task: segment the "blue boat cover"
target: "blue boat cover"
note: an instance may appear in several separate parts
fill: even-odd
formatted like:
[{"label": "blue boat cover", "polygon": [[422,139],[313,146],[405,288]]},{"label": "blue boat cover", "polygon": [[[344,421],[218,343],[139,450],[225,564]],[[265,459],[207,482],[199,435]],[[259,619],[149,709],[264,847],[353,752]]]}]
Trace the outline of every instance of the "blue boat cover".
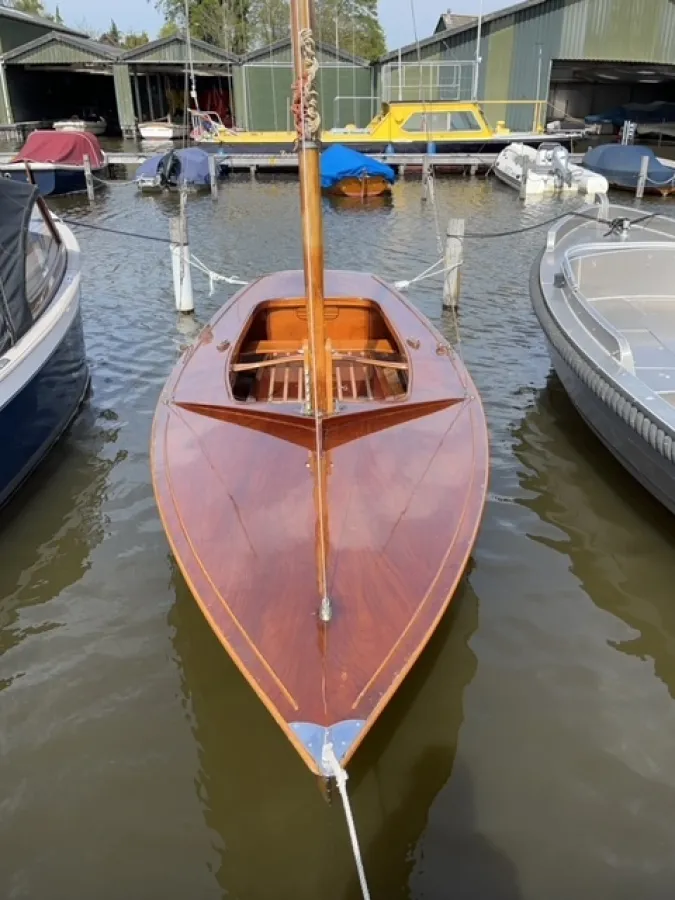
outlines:
[{"label": "blue boat cover", "polygon": [[331,188],[341,180],[350,177],[358,178],[364,174],[383,177],[391,184],[396,180],[396,172],[392,167],[352,149],[339,144],[331,147],[322,153],[320,162],[321,184],[322,188]]},{"label": "blue boat cover", "polygon": [[603,175],[612,183],[632,187],[637,185],[643,156],[648,156],[650,160],[647,174],[648,178],[647,184],[656,187],[667,186],[675,181],[675,170],[661,163],[651,148],[638,145],[605,144],[592,148],[585,154],[582,165],[586,168]]},{"label": "blue boat cover", "polygon": [[585,116],[585,124],[610,124],[620,128],[627,119],[638,124],[656,124],[675,121],[675,103],[663,101],[658,101],[650,104],[631,103],[614,107],[599,114]]},{"label": "blue boat cover", "polygon": [[163,174],[168,185],[177,186],[184,183],[191,185],[209,185],[210,181],[208,163],[209,154],[198,148],[186,148],[177,150],[172,150],[167,153],[162,153],[152,157],[141,164],[136,171],[136,181],[140,178],[151,178]]}]

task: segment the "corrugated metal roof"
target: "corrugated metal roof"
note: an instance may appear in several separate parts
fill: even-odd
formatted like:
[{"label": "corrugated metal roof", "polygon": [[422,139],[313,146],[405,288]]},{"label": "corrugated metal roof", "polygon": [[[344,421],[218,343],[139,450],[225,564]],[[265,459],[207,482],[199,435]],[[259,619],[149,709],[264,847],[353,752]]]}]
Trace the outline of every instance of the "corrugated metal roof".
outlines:
[{"label": "corrugated metal roof", "polygon": [[[350,64],[366,67],[370,66],[368,60],[351,54],[341,49],[329,44],[320,41],[316,41],[316,47],[323,53],[334,57]],[[264,47],[252,51],[242,56],[240,61],[243,63],[250,62],[259,59],[263,59],[283,49],[291,48],[291,38],[289,36]]]},{"label": "corrugated metal roof", "polygon": [[434,33],[436,34],[443,31],[447,31],[473,24],[475,24],[478,17],[475,15],[456,14],[448,10],[448,12],[441,14]]},{"label": "corrugated metal roof", "polygon": [[[155,40],[142,45],[123,54],[122,58],[126,62],[161,61],[162,52],[173,45],[180,46],[183,53],[181,58],[185,58],[187,42],[184,36],[179,34]],[[240,58],[212,44],[194,38],[190,42],[195,62],[238,62]],[[168,61],[173,61],[170,53],[165,55]]]},{"label": "corrugated metal roof", "polygon": [[[121,54],[120,50],[87,38],[83,38],[70,34],[64,34],[53,31],[25,44],[19,46],[8,52],[2,57],[5,62],[16,64],[24,64],[28,62],[56,62],[60,47],[67,51],[76,50],[87,58],[111,62],[118,58]],[[44,51],[49,48],[54,48],[57,52],[49,59],[44,58]]]},{"label": "corrugated metal roof", "polygon": [[0,17],[9,18],[42,27],[46,27],[53,31],[56,31],[81,37],[88,37],[84,33],[67,27],[67,26],[59,24],[51,20],[40,17],[11,8],[0,6]]}]

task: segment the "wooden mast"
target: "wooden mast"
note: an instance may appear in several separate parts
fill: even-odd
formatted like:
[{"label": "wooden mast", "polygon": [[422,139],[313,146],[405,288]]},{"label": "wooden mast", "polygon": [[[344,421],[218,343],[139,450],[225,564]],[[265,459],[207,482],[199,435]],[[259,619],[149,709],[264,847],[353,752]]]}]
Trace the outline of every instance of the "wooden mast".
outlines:
[{"label": "wooden mast", "polygon": [[320,137],[321,121],[318,108],[318,98],[314,85],[318,64],[312,30],[313,22],[313,0],[291,0],[291,31],[295,78],[293,104],[299,160],[300,187],[304,269],[309,331],[309,355],[311,410],[316,415],[330,414],[332,410],[328,380],[332,375],[327,366],[324,312],[324,253],[320,182]]}]

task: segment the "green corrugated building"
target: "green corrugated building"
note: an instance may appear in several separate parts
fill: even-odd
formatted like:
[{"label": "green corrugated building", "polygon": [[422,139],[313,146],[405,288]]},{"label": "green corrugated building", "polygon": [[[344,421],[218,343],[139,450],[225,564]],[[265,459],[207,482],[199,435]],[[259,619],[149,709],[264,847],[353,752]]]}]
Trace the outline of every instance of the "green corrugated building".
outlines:
[{"label": "green corrugated building", "polygon": [[[376,65],[319,41],[317,45],[321,68],[318,81],[324,127],[368,124],[382,99],[479,99],[491,123],[504,119],[512,129],[528,129],[553,118],[572,120],[627,102],[675,101],[675,0],[527,0],[478,19],[443,13],[434,36],[385,55]],[[78,107],[93,106],[126,133],[133,134],[136,122],[166,114],[168,94],[182,88],[187,57],[185,39],[178,37],[163,39],[125,53],[52,22],[0,7],[0,125],[22,120],[48,120],[79,112]],[[191,42],[201,101],[216,103],[226,121],[250,130],[285,130],[291,127],[291,44],[288,38],[239,58],[199,41]]]},{"label": "green corrugated building", "polygon": [[85,35],[49,20],[38,17],[16,10],[0,6],[0,125],[10,125],[17,120],[13,113],[9,87],[7,81],[6,72],[5,55],[19,47],[51,33],[83,39]]},{"label": "green corrugated building", "polygon": [[[243,57],[234,72],[235,107],[238,125],[249,130],[292,130],[291,115],[292,53],[290,37],[267,47],[254,51]],[[376,106],[374,69],[367,61],[332,46],[317,42],[317,53],[320,65],[317,81],[324,129],[349,124],[366,125],[373,117]]]},{"label": "green corrugated building", "polygon": [[[675,3],[671,0],[528,0],[482,17],[477,92],[492,123],[503,118],[512,128],[527,129],[532,128],[534,105],[523,101],[550,101],[547,118],[578,118],[623,103],[675,99]],[[386,55],[380,62],[380,88],[395,100],[401,83],[409,98],[422,77],[427,98],[471,99],[475,90],[473,66],[477,50],[478,20],[447,30],[443,30],[420,42],[419,53],[424,64],[420,68],[417,45],[411,45]]]}]

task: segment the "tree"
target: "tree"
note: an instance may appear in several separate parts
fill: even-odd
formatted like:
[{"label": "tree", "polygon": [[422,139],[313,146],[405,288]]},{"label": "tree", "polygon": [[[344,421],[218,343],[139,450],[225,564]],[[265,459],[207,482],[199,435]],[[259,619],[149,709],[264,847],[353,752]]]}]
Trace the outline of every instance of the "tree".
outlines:
[{"label": "tree", "polygon": [[287,37],[290,30],[290,12],[288,0],[253,0],[250,12],[250,23],[251,39],[248,50],[267,46]]},{"label": "tree", "polygon": [[62,25],[64,25],[64,21],[60,13],[59,7],[57,3],[55,10],[54,19],[55,24]]},{"label": "tree", "polygon": [[121,44],[122,48],[129,50],[134,49],[148,43],[150,39],[146,31],[139,33],[129,32],[125,34]]},{"label": "tree", "polygon": [[166,38],[175,36],[179,34],[180,29],[175,21],[165,21],[160,30],[158,34],[158,38]]},{"label": "tree", "polygon": [[[216,45],[236,54],[245,53],[251,44],[252,35],[249,28],[249,16],[252,0],[188,0],[190,33],[194,37]],[[175,22],[180,29],[185,27],[184,0],[155,0],[156,7],[163,12],[167,22]]]},{"label": "tree", "polygon": [[107,32],[101,35],[100,42],[113,46],[120,46],[122,39],[121,32],[113,19],[111,19],[110,26]]},{"label": "tree", "polygon": [[[288,35],[290,21],[289,0],[188,0],[190,32],[192,36],[239,54],[270,44]],[[336,25],[339,48],[372,61],[382,55],[386,49],[384,34],[378,19],[377,0],[317,0],[317,39],[328,44],[336,44]],[[154,0],[157,8],[163,12],[166,20],[165,28],[172,24],[178,29],[185,28],[185,11],[184,0]]]},{"label": "tree", "polygon": [[386,50],[386,43],[384,33],[378,19],[377,0],[317,0],[317,30],[319,38],[322,42],[332,45],[337,44],[342,50],[372,61],[384,54]]},{"label": "tree", "polygon": [[3,3],[3,5],[21,12],[46,18],[48,17],[48,15],[41,0],[10,0],[10,2]]}]

